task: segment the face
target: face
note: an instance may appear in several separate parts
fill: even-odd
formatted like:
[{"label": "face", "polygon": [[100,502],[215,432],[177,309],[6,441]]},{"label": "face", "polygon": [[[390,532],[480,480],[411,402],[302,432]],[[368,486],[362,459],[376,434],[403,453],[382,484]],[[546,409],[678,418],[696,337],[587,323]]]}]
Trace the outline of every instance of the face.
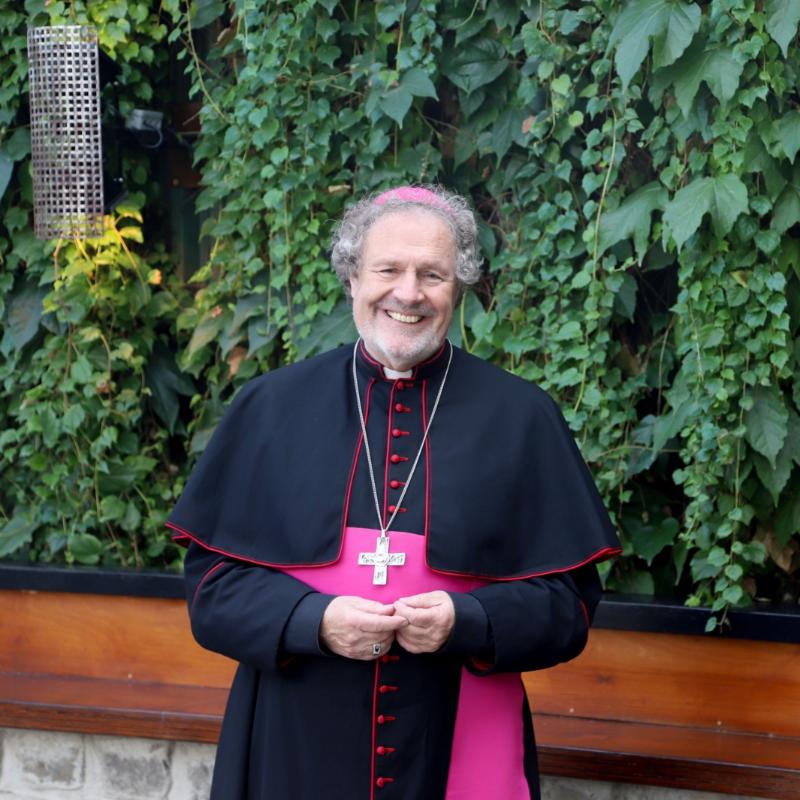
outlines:
[{"label": "face", "polygon": [[360,269],[350,279],[354,321],[369,353],[385,366],[398,371],[404,371],[431,356],[439,349],[447,334],[455,305],[458,289],[455,273],[456,249],[452,233],[445,222],[437,216],[424,211],[411,210],[393,212],[382,217],[369,229],[364,241]]}]

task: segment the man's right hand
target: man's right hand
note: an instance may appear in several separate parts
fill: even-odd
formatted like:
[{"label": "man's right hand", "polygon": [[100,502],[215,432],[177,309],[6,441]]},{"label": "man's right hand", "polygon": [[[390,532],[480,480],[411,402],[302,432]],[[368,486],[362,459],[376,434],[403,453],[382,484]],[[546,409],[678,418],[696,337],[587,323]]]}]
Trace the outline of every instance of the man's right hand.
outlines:
[{"label": "man's right hand", "polygon": [[320,638],[329,650],[343,657],[361,660],[374,660],[373,644],[381,644],[381,654],[387,653],[395,639],[395,631],[409,624],[405,618],[395,614],[394,605],[385,604],[355,596],[338,596],[331,601],[324,612],[320,628]]}]

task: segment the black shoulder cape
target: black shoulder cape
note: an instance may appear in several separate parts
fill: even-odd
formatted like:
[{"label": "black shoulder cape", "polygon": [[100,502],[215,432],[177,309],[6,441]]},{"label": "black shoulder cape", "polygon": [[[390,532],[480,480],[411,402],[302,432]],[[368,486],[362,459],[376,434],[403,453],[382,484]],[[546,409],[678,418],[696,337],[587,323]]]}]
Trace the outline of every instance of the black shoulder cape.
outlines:
[{"label": "black shoulder cape", "polygon": [[[425,517],[427,564],[435,571],[506,580],[566,571],[619,553],[619,543],[596,488],[567,425],[553,400],[542,389],[455,348],[449,377],[431,430],[423,470],[429,498]],[[238,559],[270,566],[319,566],[335,562],[339,556],[354,470],[364,459],[351,371],[353,347],[344,347],[253,379],[236,395],[191,476],[168,522],[179,542],[194,540],[205,547]],[[362,349],[357,360],[363,398],[371,382],[387,380],[382,370]],[[435,378],[443,357],[414,376]]]}]

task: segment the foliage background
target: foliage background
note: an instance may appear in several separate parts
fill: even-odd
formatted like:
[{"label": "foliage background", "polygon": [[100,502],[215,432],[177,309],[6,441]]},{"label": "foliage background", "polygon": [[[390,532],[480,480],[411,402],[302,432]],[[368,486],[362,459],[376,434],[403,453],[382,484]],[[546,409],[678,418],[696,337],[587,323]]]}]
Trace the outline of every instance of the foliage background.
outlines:
[{"label": "foliage background", "polygon": [[[721,612],[757,598],[797,600],[800,560],[800,159],[797,28],[800,12],[797,0],[718,0],[701,4],[670,0],[508,2],[504,0],[299,0],[221,0],[47,3],[31,0],[0,16],[1,152],[0,298],[4,298],[0,406],[0,554],[19,559],[176,566],[180,556],[164,537],[163,519],[232,394],[249,377],[351,339],[348,307],[326,260],[331,223],[354,196],[401,182],[441,182],[471,196],[479,213],[487,275],[459,308],[451,334],[456,343],[543,386],[558,399],[623,536],[625,552],[605,576],[609,589],[680,595]],[[120,67],[120,112],[135,106],[170,110],[169,64],[181,63],[203,108],[193,155],[204,177],[196,203],[212,255],[186,284],[164,243],[162,195],[141,153],[127,153],[123,170],[133,191],[101,241],[41,245],[31,237],[24,28],[48,22],[91,21]]]}]

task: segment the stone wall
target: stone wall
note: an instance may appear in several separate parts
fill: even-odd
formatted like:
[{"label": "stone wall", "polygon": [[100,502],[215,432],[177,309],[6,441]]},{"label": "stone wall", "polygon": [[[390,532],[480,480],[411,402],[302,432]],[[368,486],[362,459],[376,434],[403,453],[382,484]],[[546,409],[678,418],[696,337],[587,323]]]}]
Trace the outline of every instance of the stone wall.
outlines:
[{"label": "stone wall", "polygon": [[211,745],[122,737],[99,736],[6,729],[0,729],[0,800],[208,800],[215,748]]},{"label": "stone wall", "polygon": [[[0,800],[208,800],[215,748],[211,745],[120,737],[44,732],[0,728]],[[542,800],[737,800],[734,796],[579,780],[544,778]],[[487,800],[502,800],[486,794]]]}]

